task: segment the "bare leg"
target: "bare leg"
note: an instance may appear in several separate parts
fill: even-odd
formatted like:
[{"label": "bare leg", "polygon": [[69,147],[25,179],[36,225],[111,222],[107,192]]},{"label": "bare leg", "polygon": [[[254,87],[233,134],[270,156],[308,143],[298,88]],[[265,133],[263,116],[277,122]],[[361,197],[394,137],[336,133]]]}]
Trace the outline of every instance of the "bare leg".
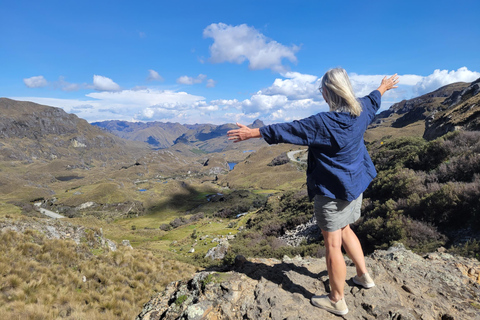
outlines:
[{"label": "bare leg", "polygon": [[341,300],[344,296],[344,287],[346,276],[346,266],[344,258],[341,250],[342,242],[342,230],[340,229],[333,232],[330,232],[322,230],[322,232],[325,242],[326,254],[327,270],[328,272],[331,290],[329,297],[334,302]]},{"label": "bare leg", "polygon": [[347,226],[342,229],[342,243],[345,250],[350,258],[354,263],[356,267],[357,274],[359,277],[366,273],[367,273],[365,262],[364,254],[360,243],[358,238],[348,224]]}]

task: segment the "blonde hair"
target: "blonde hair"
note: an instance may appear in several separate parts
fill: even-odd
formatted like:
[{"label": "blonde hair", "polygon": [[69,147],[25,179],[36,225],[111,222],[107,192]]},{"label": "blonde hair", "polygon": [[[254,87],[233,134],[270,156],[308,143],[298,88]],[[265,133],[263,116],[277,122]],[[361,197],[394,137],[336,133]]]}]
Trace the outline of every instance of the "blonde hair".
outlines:
[{"label": "blonde hair", "polygon": [[355,97],[352,86],[346,71],[342,68],[334,68],[326,72],[322,80],[322,86],[320,89],[323,93],[326,100],[330,107],[330,111],[347,112],[354,116],[359,116],[362,111],[361,105]]}]

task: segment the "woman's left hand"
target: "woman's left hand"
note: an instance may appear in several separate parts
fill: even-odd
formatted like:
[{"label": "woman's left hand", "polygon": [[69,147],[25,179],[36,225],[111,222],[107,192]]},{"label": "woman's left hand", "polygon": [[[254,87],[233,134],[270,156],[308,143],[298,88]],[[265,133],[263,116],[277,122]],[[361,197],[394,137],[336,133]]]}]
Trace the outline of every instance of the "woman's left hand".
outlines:
[{"label": "woman's left hand", "polygon": [[388,78],[385,76],[382,80],[381,84],[377,90],[380,91],[380,92],[382,96],[385,92],[394,88],[397,88],[396,84],[400,83],[399,82],[399,78],[396,73],[394,75],[389,78]]}]

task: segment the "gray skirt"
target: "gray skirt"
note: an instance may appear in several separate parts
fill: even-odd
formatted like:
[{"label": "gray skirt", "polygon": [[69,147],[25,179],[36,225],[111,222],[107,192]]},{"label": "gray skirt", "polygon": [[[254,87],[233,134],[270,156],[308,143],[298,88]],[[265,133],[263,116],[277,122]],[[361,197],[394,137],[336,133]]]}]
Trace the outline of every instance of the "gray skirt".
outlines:
[{"label": "gray skirt", "polygon": [[334,199],[319,195],[314,196],[314,210],[317,221],[317,223],[321,230],[331,232],[341,229],[350,224],[355,222],[360,218],[360,214],[363,196],[361,193],[358,198],[352,201],[347,201],[338,199]]}]

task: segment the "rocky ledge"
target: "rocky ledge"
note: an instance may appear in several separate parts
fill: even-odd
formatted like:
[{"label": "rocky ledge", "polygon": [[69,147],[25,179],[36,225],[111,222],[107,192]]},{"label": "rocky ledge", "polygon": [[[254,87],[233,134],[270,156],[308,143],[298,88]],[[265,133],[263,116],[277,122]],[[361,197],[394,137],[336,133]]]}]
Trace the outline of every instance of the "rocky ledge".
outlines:
[{"label": "rocky ledge", "polygon": [[[339,317],[312,306],[309,299],[316,294],[323,294],[329,291],[329,286],[325,258],[296,257],[292,259],[285,257],[282,261],[274,259],[248,259],[238,256],[229,270],[199,272],[191,280],[184,282],[173,282],[163,291],[146,304],[135,320],[176,319],[334,319]],[[420,319],[425,320],[480,319],[480,261],[451,255],[440,251],[421,256],[406,250],[401,244],[384,251],[377,251],[365,259],[377,286],[367,290],[355,286],[351,279],[355,273],[355,269],[351,261],[347,260],[347,279],[345,289],[345,298],[350,311],[343,319]]]}]

